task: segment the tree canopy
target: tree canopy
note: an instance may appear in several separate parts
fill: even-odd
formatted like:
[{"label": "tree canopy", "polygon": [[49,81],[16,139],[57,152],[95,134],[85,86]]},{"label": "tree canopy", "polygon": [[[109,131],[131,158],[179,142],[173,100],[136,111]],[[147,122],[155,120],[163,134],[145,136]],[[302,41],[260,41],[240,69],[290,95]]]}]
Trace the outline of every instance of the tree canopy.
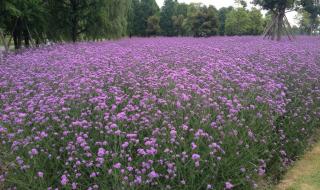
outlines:
[{"label": "tree canopy", "polygon": [[163,5],[160,10],[155,0],[23,0],[0,0],[0,38],[6,49],[12,38],[16,48],[33,46],[50,41],[56,42],[65,41],[98,40],[104,39],[119,38],[125,36],[148,36],[152,35],[173,36],[187,36],[204,37],[218,35],[258,35],[262,34],[268,20],[270,20],[266,34],[279,39],[286,29],[285,16],[287,10],[299,10],[301,16],[300,26],[309,34],[315,34],[319,27],[319,19],[320,9],[318,4],[313,0],[253,0],[253,5],[258,5],[273,15],[264,17],[259,9],[248,10],[246,1],[240,0],[236,0],[238,7],[224,7],[218,10],[213,6],[208,6],[197,3],[185,4],[187,3],[179,3],[178,0],[165,0]]},{"label": "tree canopy", "polygon": [[289,23],[285,15],[287,10],[297,10],[302,7],[305,11],[309,13],[310,19],[311,21],[310,28],[315,28],[316,24],[316,21],[319,15],[319,1],[317,0],[255,0],[252,2],[256,5],[260,5],[263,9],[270,11],[273,15],[273,18],[270,24],[267,29],[265,34],[268,35],[272,36],[272,40],[273,39],[277,36],[277,40],[280,40],[283,33],[286,33],[290,39],[290,30],[291,28]]}]

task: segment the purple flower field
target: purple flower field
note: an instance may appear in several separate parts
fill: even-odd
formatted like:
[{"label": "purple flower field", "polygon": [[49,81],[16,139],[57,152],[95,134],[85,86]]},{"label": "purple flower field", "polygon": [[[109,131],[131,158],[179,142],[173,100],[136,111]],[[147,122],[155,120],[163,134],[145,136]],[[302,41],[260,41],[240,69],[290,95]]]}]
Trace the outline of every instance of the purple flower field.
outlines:
[{"label": "purple flower field", "polygon": [[298,37],[295,41],[274,42],[254,37],[218,37],[205,39],[185,38],[136,38],[113,41],[57,45],[30,50],[17,54],[10,54],[0,66],[0,189],[130,189],[240,189],[261,189],[261,181],[276,181],[286,169],[304,150],[315,129],[320,126],[320,38],[312,37]]}]

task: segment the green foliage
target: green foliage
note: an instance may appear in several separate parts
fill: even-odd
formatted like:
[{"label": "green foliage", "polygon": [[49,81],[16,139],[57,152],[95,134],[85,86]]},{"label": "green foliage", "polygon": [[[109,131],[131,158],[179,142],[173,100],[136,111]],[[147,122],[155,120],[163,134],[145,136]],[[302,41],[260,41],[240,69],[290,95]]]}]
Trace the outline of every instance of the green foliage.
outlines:
[{"label": "green foliage", "polygon": [[224,34],[225,36],[225,23],[227,16],[227,14],[233,10],[233,7],[229,6],[231,7],[224,7],[220,9],[219,10],[219,34],[223,36]]},{"label": "green foliage", "polygon": [[182,16],[186,17],[188,13],[189,5],[185,3],[176,3],[176,15],[184,15]]},{"label": "green foliage", "polygon": [[191,24],[191,29],[193,36],[198,37],[202,37],[213,36],[218,34],[219,25],[218,12],[216,8],[212,6],[207,7],[205,6],[199,6],[201,7],[197,7],[197,11],[193,14],[190,16],[189,21]]},{"label": "green foliage", "polygon": [[239,9],[232,10],[227,16],[225,26],[225,34],[228,35],[245,35],[249,34],[250,26],[250,17],[248,13],[245,9],[241,8],[237,8]]},{"label": "green foliage", "polygon": [[297,18],[299,22],[299,34],[305,34],[310,35],[319,31],[319,27],[320,21],[318,17],[314,19],[312,19],[312,17],[310,13],[304,10],[302,10],[298,12],[298,16]]},{"label": "green foliage", "polygon": [[174,33],[179,36],[184,35],[185,35],[185,31],[184,26],[185,17],[184,16],[180,14],[181,15],[174,16],[172,17],[173,27]]},{"label": "green foliage", "polygon": [[[302,24],[303,29],[307,34],[311,34],[315,32],[319,26],[320,4],[317,4],[313,1],[315,0],[301,0],[300,4],[303,6],[302,16],[300,22],[300,24]],[[307,20],[308,24],[308,26],[305,25]]]},{"label": "green foliage", "polygon": [[150,36],[151,35],[155,35],[159,34],[160,30],[160,24],[159,26],[160,20],[159,16],[155,15],[154,15],[150,17],[149,16],[147,23],[147,30],[146,30],[148,35]]},{"label": "green foliage", "polygon": [[0,14],[1,12],[0,25],[6,35],[12,35],[16,49],[20,48],[23,40],[25,43],[25,47],[29,47],[29,43],[35,44],[44,43],[48,40],[51,41],[62,41],[93,40],[109,38],[116,38],[124,36],[127,34],[127,18],[132,1],[124,0],[52,0],[27,0],[23,1],[19,0],[2,0]]},{"label": "green foliage", "polygon": [[255,8],[253,8],[249,13],[250,20],[249,35],[259,35],[263,33],[264,25],[263,15],[262,15],[261,11]]},{"label": "green foliage", "polygon": [[260,5],[263,9],[268,10],[279,10],[284,8],[285,9],[290,9],[294,8],[295,2],[297,0],[253,0],[253,3],[257,5]]},{"label": "green foliage", "polygon": [[177,2],[176,0],[165,0],[164,3],[164,5],[161,10],[160,17],[160,26],[162,30],[162,34],[167,36],[171,36],[175,35],[174,29],[173,16],[175,16],[176,12],[176,8]]},{"label": "green foliage", "polygon": [[225,34],[228,35],[258,35],[262,34],[263,30],[265,24],[264,23],[263,16],[259,10],[255,8],[254,8],[250,11],[248,11],[243,8],[239,8],[233,10],[227,14],[227,17],[225,23]]},{"label": "green foliage", "polygon": [[49,34],[49,39],[55,40],[59,40],[59,39],[76,41],[80,39],[90,39],[115,38],[126,35],[127,31],[127,14],[130,1],[120,0],[122,1],[114,0],[86,0],[78,1],[74,0],[68,1],[55,1],[51,0],[48,5],[48,9],[50,13],[50,17],[49,21],[52,28]]},{"label": "green foliage", "polygon": [[151,15],[152,16],[159,13],[159,8],[155,0],[140,0],[142,1],[136,0],[132,0],[132,5],[129,12],[130,16],[128,21],[129,23],[130,28],[128,29],[129,31],[129,35],[142,36],[147,36],[148,19]]},{"label": "green foliage", "polygon": [[22,45],[22,41],[23,39],[27,48],[31,41],[31,37],[35,36],[36,41],[39,41],[42,35],[46,31],[45,25],[46,21],[45,20],[47,14],[44,8],[44,2],[41,0],[27,0],[23,1],[15,0],[1,0],[1,9],[0,11],[1,15],[0,24],[3,29],[5,35],[12,35],[13,37],[16,49],[20,48]]},{"label": "green foliage", "polygon": [[184,3],[176,3],[175,6],[176,6],[176,10],[175,15],[171,17],[173,24],[173,31],[175,35],[181,36],[185,36],[189,34],[189,29],[186,24],[189,11],[189,5]]},{"label": "green foliage", "polygon": [[239,7],[246,8],[247,6],[247,2],[244,0],[235,0],[235,2]]},{"label": "green foliage", "polygon": [[[264,20],[260,11],[256,9],[249,11],[245,10],[246,2],[242,0],[234,0],[241,9],[234,10],[234,7],[222,8],[218,11],[212,6],[206,6],[199,3],[180,3],[176,0],[165,0],[164,5],[160,10],[155,0],[27,0],[23,1],[19,0],[0,0],[0,28],[6,39],[11,35],[17,49],[23,46],[22,41],[25,47],[36,44],[45,43],[49,41],[57,42],[62,41],[97,40],[104,39],[119,38],[127,35],[132,36],[162,35],[169,36],[193,36],[234,35],[257,35],[261,34],[263,29],[272,18],[269,13]],[[312,0],[254,0],[253,3],[260,6],[272,14],[289,9],[293,9],[298,7],[305,12],[300,22],[303,33],[316,33],[319,26],[319,19],[320,9],[319,5],[314,4]]]}]

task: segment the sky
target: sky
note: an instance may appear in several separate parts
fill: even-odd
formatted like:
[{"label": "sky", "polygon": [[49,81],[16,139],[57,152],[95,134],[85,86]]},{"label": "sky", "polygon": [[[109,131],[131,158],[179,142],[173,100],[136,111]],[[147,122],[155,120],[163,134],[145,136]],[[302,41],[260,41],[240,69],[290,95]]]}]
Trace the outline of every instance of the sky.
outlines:
[{"label": "sky", "polygon": [[[213,5],[218,9],[222,7],[234,6],[235,5],[234,0],[178,0],[178,2],[183,3],[181,2],[188,3],[201,3],[207,5]],[[291,24],[297,24],[297,21],[295,19],[296,14],[295,12],[291,12],[286,14]],[[156,1],[160,8],[163,4],[164,0],[156,0]],[[252,0],[247,0],[247,2],[249,2]],[[251,6],[253,6],[249,3],[247,4]]]}]

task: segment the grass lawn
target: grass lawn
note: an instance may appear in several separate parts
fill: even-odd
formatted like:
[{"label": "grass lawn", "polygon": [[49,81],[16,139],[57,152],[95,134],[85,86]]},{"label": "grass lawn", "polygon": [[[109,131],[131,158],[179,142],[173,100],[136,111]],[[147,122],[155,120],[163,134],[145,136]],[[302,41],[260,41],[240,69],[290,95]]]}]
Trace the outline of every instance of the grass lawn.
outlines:
[{"label": "grass lawn", "polygon": [[315,145],[315,146],[312,150],[304,155],[301,160],[296,163],[293,167],[286,175],[284,179],[279,185],[276,189],[277,190],[319,190],[320,188],[320,142]]}]

